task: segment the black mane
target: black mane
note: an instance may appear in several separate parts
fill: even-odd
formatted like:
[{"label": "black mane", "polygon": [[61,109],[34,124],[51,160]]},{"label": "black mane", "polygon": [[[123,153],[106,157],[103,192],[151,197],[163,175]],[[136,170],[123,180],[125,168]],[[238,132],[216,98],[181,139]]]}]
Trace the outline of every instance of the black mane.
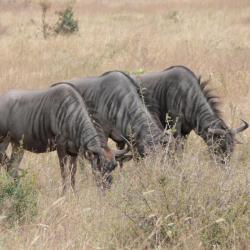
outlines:
[{"label": "black mane", "polygon": [[201,76],[197,77],[194,72],[185,66],[181,65],[174,65],[176,66],[171,66],[163,70],[163,71],[167,71],[177,67],[180,68],[182,68],[189,72],[192,76],[198,80],[198,83],[203,94],[211,108],[214,112],[217,117],[222,120],[222,113],[219,107],[221,105],[220,98],[220,97],[215,94],[214,93],[214,89],[209,88],[208,86],[210,82],[210,80],[201,81]]}]

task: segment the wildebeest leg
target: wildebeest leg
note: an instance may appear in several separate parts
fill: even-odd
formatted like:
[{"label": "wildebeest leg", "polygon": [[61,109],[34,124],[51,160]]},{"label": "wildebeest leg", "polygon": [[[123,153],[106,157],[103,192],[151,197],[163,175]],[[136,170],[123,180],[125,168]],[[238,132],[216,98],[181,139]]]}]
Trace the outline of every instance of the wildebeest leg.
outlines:
[{"label": "wildebeest leg", "polygon": [[19,166],[24,154],[24,149],[18,145],[13,143],[12,144],[12,150],[11,157],[7,165],[7,170],[14,179],[17,179],[18,175],[18,172]]},{"label": "wildebeest leg", "polygon": [[69,165],[70,173],[71,181],[71,185],[74,191],[75,191],[75,176],[77,168],[77,156],[71,156]]},{"label": "wildebeest leg", "polygon": [[6,151],[10,142],[10,138],[9,137],[5,137],[7,138],[4,138],[0,144],[0,164],[4,166],[8,166],[7,165],[9,161],[9,159],[7,155],[6,156]]},{"label": "wildebeest leg", "polygon": [[67,174],[65,170],[65,167],[67,163],[67,158],[68,160],[67,154],[65,148],[66,147],[61,146],[57,146],[57,152],[59,160],[60,167],[62,180],[62,195],[64,195],[66,191],[66,182]]},{"label": "wildebeest leg", "polygon": [[182,122],[183,118],[182,117],[178,117],[176,118],[175,127],[175,131],[174,135],[175,139],[175,149],[177,153],[182,153],[184,149],[185,141],[185,136],[183,136],[182,131]]},{"label": "wildebeest leg", "polygon": [[126,145],[126,142],[122,141],[118,141],[117,143],[116,141],[116,147],[120,150],[124,149]]},{"label": "wildebeest leg", "polygon": [[[112,130],[110,136],[111,138],[116,144],[117,149],[121,150],[125,148],[126,144],[126,143],[119,132],[115,130]],[[120,159],[116,160],[119,162],[120,169],[124,168],[123,167],[123,161],[122,159],[118,160]],[[107,139],[108,141],[108,138]]]}]

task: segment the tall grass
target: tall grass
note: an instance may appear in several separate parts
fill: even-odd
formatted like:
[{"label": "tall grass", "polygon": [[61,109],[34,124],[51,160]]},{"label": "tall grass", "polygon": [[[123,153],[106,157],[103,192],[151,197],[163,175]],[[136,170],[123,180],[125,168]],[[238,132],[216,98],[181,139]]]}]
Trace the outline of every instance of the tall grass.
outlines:
[{"label": "tall grass", "polygon": [[[77,196],[70,192],[64,197],[60,198],[57,191],[60,187],[60,178],[54,155],[49,157],[45,156],[40,159],[36,169],[32,169],[41,184],[39,188],[39,199],[38,214],[33,222],[20,225],[6,231],[5,226],[1,226],[2,245],[9,249],[45,248],[52,249],[154,249],[187,249],[192,248],[215,249],[246,249],[249,243],[250,203],[249,171],[244,151],[235,155],[230,168],[226,171],[208,160],[205,148],[197,153],[193,145],[189,145],[182,159],[177,158],[166,162],[161,161],[161,154],[150,157],[137,164],[133,163],[127,164],[122,171],[117,169],[114,176],[114,184],[111,190],[104,194],[97,189],[90,170],[90,166],[86,166],[84,172],[78,172]],[[33,166],[34,155],[25,160],[27,166]],[[42,168],[42,162],[46,162],[46,158],[52,165]],[[54,183],[49,183],[49,179],[44,186],[44,178],[54,179]],[[53,166],[53,173],[47,174]]]}]

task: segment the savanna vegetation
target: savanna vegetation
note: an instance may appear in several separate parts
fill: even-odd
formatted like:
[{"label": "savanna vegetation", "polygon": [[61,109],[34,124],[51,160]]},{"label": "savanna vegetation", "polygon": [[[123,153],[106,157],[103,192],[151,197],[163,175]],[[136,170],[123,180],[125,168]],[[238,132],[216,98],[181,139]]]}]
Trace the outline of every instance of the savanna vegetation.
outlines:
[{"label": "savanna vegetation", "polygon": [[[24,170],[17,185],[2,169],[0,175],[0,249],[176,249],[249,249],[250,243],[250,129],[237,138],[244,144],[237,145],[230,165],[225,167],[218,166],[209,158],[207,148],[201,139],[192,133],[188,140],[184,153],[162,161],[162,151],[157,155],[152,155],[137,163],[132,161],[125,164],[124,169],[115,169],[113,187],[104,195],[98,190],[87,162],[80,160],[77,175],[77,195],[70,190],[65,197],[60,197],[61,179],[56,153],[42,154],[38,155],[26,152],[20,167]],[[33,0],[0,0],[0,94],[12,89],[42,89],[57,81],[83,76],[97,75],[109,70],[117,69],[139,73],[162,70],[172,65],[185,65],[190,68],[204,79],[210,79],[210,85],[221,98],[221,109],[226,122],[231,126],[239,125],[241,117],[250,123],[250,2],[246,0],[204,0],[157,0],[153,1],[87,0],[80,1],[52,0],[45,1]]]}]

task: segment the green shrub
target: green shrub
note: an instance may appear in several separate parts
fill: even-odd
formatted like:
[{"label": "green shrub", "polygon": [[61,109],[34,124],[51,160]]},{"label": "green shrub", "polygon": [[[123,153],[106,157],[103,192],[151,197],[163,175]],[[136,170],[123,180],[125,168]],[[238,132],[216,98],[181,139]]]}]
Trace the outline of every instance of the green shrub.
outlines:
[{"label": "green shrub", "polygon": [[73,8],[71,7],[67,7],[64,11],[58,12],[58,20],[56,24],[54,29],[55,33],[60,34],[67,34],[77,32],[79,29],[78,25],[78,21],[74,19],[74,15]]},{"label": "green shrub", "polygon": [[32,220],[37,213],[37,192],[36,185],[34,179],[29,177],[26,175],[20,177],[16,183],[9,175],[4,174],[0,174],[0,213],[2,217],[7,221],[9,225],[13,225],[28,222]]}]

